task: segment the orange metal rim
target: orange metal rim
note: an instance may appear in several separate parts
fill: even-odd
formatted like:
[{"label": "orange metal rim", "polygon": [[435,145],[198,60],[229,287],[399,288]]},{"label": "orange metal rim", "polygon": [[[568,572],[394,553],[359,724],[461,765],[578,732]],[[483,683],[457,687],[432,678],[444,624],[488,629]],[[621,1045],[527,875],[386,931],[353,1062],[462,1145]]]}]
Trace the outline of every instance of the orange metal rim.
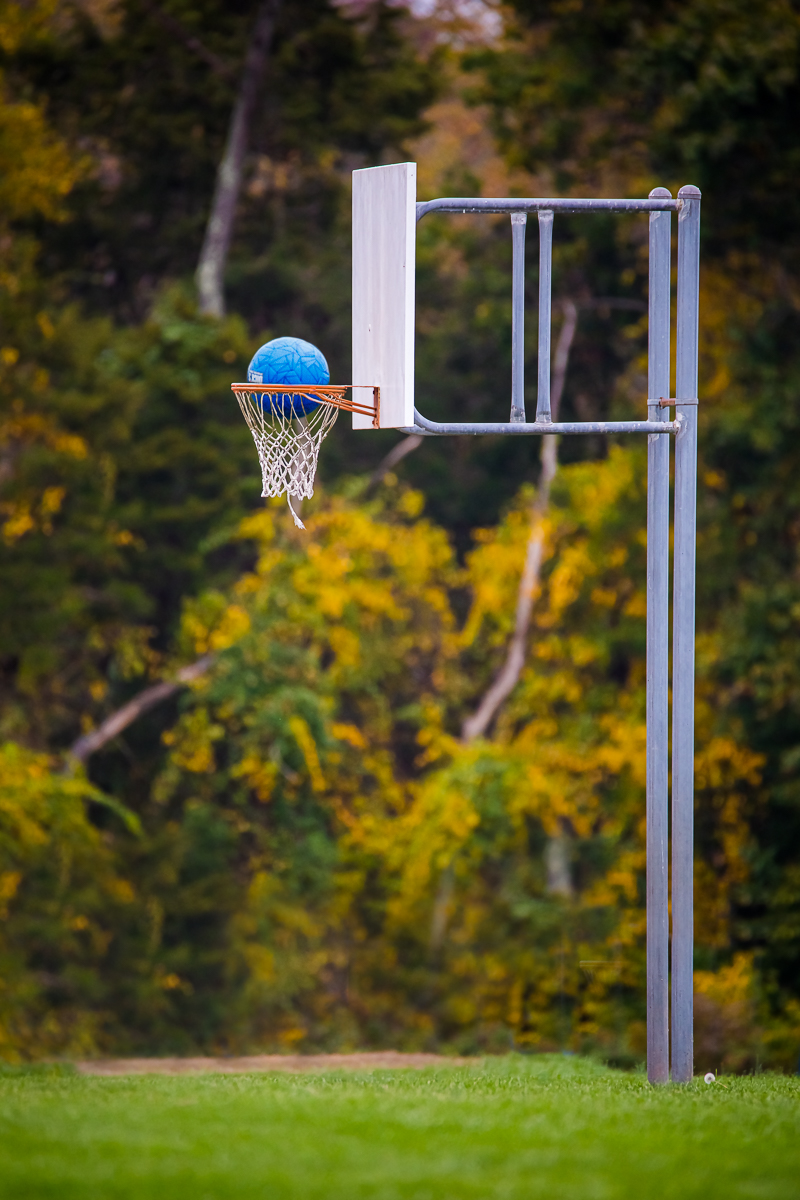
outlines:
[{"label": "orange metal rim", "polygon": [[[236,395],[243,393],[272,394],[304,394],[324,398],[324,402],[340,409],[371,417],[373,426],[378,429],[380,418],[380,387],[371,385],[267,385],[247,382],[248,383],[232,383],[231,388]],[[357,402],[352,398],[346,399],[345,392],[357,389],[367,388],[372,391],[374,404],[370,405]]]}]

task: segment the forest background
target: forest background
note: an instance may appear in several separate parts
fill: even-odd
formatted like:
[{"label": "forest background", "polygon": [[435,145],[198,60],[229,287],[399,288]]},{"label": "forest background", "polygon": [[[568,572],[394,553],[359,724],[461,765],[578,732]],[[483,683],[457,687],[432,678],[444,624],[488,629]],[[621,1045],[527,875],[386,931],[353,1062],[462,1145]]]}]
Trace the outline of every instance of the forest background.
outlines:
[{"label": "forest background", "polygon": [[[598,0],[391,4],[318,0],[1,0],[0,5],[0,725],[0,1057],[361,1047],[589,1050],[621,1064],[641,1060],[644,1044],[644,448],[610,439],[569,439],[541,463],[532,439],[399,442],[395,434],[355,435],[340,421],[324,447],[318,490],[297,532],[282,501],[263,506],[253,445],[229,391],[261,341],[284,333],[308,337],[325,350],[335,380],[349,378],[349,180],[354,167],[414,158],[421,194],[646,195],[654,185],[703,189],[698,622],[696,921],[697,1066],[794,1069],[800,1047],[800,440],[800,138],[800,10],[792,0]],[[555,378],[568,419],[645,414],[646,221],[596,216],[557,220],[554,258]],[[504,219],[433,218],[419,229],[417,384],[425,412],[485,418],[507,409],[510,360],[510,235]],[[535,379],[535,321],[529,321],[528,380]],[[527,290],[536,301],[535,253],[529,250]]]}]

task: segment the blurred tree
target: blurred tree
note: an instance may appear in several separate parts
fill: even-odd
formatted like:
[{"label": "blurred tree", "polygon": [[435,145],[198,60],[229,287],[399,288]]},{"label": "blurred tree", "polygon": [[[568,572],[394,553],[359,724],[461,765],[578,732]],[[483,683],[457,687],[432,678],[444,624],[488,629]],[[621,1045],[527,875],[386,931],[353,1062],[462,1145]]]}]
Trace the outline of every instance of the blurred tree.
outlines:
[{"label": "blurred tree", "polygon": [[[56,762],[7,742],[0,749],[0,975],[0,1057],[11,1060],[44,1055],[91,1055],[121,1035],[112,1002],[114,945],[138,903],[132,885],[120,872],[115,837],[126,824],[133,834],[140,829],[134,816],[89,785],[83,776],[68,778],[55,773]],[[89,818],[89,807],[112,812],[112,827],[102,833]]]},{"label": "blurred tree", "polygon": [[[6,587],[0,610],[2,733],[33,748],[9,745],[0,757],[0,804],[8,819],[0,886],[8,903],[6,1044],[16,1053],[115,1047],[145,1049],[380,1042],[463,1046],[568,1045],[638,1055],[642,1037],[643,466],[640,449],[571,442],[560,478],[543,532],[544,561],[525,668],[488,742],[461,745],[456,734],[497,671],[509,639],[529,528],[531,447],[425,445],[402,466],[429,491],[435,525],[390,471],[375,496],[343,473],[377,460],[394,435],[330,440],[322,472],[337,485],[312,507],[304,542],[272,507],[247,517],[259,489],[254,453],[227,388],[260,338],[289,329],[323,343],[339,379],[347,376],[347,178],[351,167],[401,154],[453,58],[412,43],[405,14],[380,2],[355,17],[324,1],[283,7],[236,222],[226,287],[240,317],[202,319],[186,286],[194,268],[256,3],[0,3],[2,219],[0,247],[0,554]],[[798,987],[800,886],[790,850],[800,811],[797,783],[797,340],[796,235],[788,173],[797,82],[797,11],[776,1],[761,12],[719,3],[535,5],[519,1],[510,40],[469,58],[519,189],[638,193],[692,176],[706,190],[698,735],[698,982],[709,1049],[718,1023],[737,1031],[762,995],[783,1015]],[[419,247],[420,397],[429,413],[483,415],[507,402],[510,240],[505,222],[461,218],[421,226]],[[645,222],[557,222],[555,291],[581,314],[564,395],[564,414],[630,413],[644,396]],[[181,699],[153,712],[92,761],[93,787],[37,752],[71,744],[146,682],[205,652],[217,665]],[[791,1026],[762,1011],[774,1061],[789,1062]],[[438,180],[451,193],[481,186],[456,165]],[[127,809],[141,815],[143,837],[122,833]],[[96,785],[129,806],[112,814]]]},{"label": "blurred tree", "polygon": [[254,25],[240,72],[239,88],[230,121],[224,151],[218,167],[215,188],[196,274],[200,311],[221,317],[225,312],[223,283],[236,212],[241,192],[244,164],[250,136],[250,128],[271,46],[276,18],[280,9],[280,0],[264,0],[257,11]]},{"label": "blurred tree", "polygon": [[361,1015],[345,999],[352,952],[359,936],[351,909],[379,905],[384,884],[374,866],[347,860],[338,843],[351,807],[367,822],[402,805],[408,779],[414,775],[427,694],[443,687],[455,647],[447,587],[458,578],[444,532],[417,518],[421,497],[409,493],[368,507],[334,499],[306,519],[309,537],[298,537],[283,504],[247,519],[240,534],[259,543],[259,564],[226,595],[214,590],[186,604],[183,655],[216,653],[216,666],[185,696],[179,721],[163,736],[170,754],[146,804],[139,806],[148,839],[136,873],[139,889],[159,911],[158,933],[147,949],[150,976],[176,974],[183,983],[170,994],[167,1007],[154,1010],[129,996],[124,1024],[139,1046],[336,1045],[345,1036],[362,1037]]},{"label": "blurred tree", "polygon": [[[157,670],[172,636],[183,596],[204,586],[228,583],[249,563],[253,551],[227,536],[258,499],[258,470],[252,443],[227,385],[242,374],[255,344],[240,317],[221,322],[199,318],[192,298],[168,277],[190,275],[197,260],[215,167],[255,6],[208,5],[188,11],[132,2],[117,4],[34,4],[22,22],[13,3],[0,11],[0,48],[11,98],[0,118],[7,270],[0,279],[3,337],[0,386],[4,413],[3,555],[7,588],[0,617],[5,729],[48,746],[69,743],[129,695],[133,682]],[[322,1],[286,11],[275,41],[272,89],[257,112],[248,171],[271,181],[272,162],[297,163],[293,180],[311,206],[289,205],[290,223],[265,233],[285,256],[286,286],[272,297],[277,308],[305,306],[314,286],[302,273],[325,238],[342,239],[337,217],[345,180],[337,164],[341,155],[371,153],[421,127],[419,111],[434,89],[433,67],[417,59],[398,26],[399,14],[380,5],[366,25],[357,24]],[[239,258],[251,267],[264,242],[263,222],[273,184],[246,192],[238,218]],[[69,305],[77,296],[88,306],[144,318],[125,329]],[[338,283],[344,262],[339,243],[323,256]]]},{"label": "blurred tree", "polygon": [[[79,7],[68,36],[39,41],[13,57],[7,68],[22,86],[47,99],[54,121],[83,147],[94,168],[70,201],[74,219],[62,230],[44,230],[47,271],[62,276],[73,294],[94,306],[140,317],[147,312],[154,291],[164,280],[189,277],[195,269],[241,71],[258,7],[256,0],[146,3],[120,0],[113,30],[104,31]],[[275,24],[269,74],[252,117],[243,193],[237,214],[229,278],[235,307],[259,328],[272,327],[276,314],[297,320],[297,307],[309,309],[302,326],[322,319],[324,308],[306,299],[310,288],[302,272],[312,270],[322,245],[344,234],[337,226],[341,199],[352,166],[397,153],[404,140],[422,128],[421,113],[436,91],[435,61],[422,61],[402,33],[402,12],[382,3],[374,6],[365,21],[354,20],[326,0],[303,0],[302,4],[283,3]]]},{"label": "blurred tree", "polygon": [[[681,0],[666,6],[630,0],[612,6],[591,0],[567,6],[543,0],[514,0],[511,36],[504,46],[472,55],[477,96],[492,109],[496,132],[509,159],[573,194],[645,194],[654,183],[696,183],[703,191],[703,256],[701,413],[700,570],[698,579],[699,669],[718,695],[718,730],[734,729],[765,762],[761,801],[749,811],[759,846],[751,849],[755,869],[735,892],[735,936],[727,952],[755,953],[778,1009],[800,990],[800,958],[796,936],[800,897],[792,847],[800,833],[800,792],[797,695],[798,533],[800,525],[797,448],[800,305],[797,286],[800,244],[793,174],[799,156],[795,116],[800,102],[800,11],[787,0],[775,0],[755,8],[737,0]],[[698,966],[712,965],[715,956],[706,950],[698,954]]]},{"label": "blurred tree", "polygon": [[[185,653],[218,653],[217,665],[185,696],[179,721],[165,736],[170,757],[141,816],[152,837],[136,885],[162,913],[150,970],[181,978],[164,1010],[128,1009],[126,1027],[139,1045],[331,1046],[353,1043],[500,1049],[511,1034],[522,1046],[594,1048],[632,1060],[642,1052],[644,940],[644,462],[641,450],[615,450],[606,464],[569,465],[555,482],[539,601],[534,610],[531,657],[492,742],[462,743],[456,735],[464,708],[489,680],[511,630],[518,579],[529,533],[529,493],[497,529],[482,530],[464,571],[457,570],[442,531],[417,516],[421,497],[389,485],[381,502],[316,501],[302,542],[284,513],[271,507],[241,529],[259,543],[259,565],[226,595],[214,591],[186,606]],[[700,867],[696,886],[701,948],[713,956],[731,947],[731,898],[749,875],[747,805],[759,781],[760,759],[734,737],[714,735],[714,695],[706,686],[700,695],[698,777]],[[453,603],[466,587],[471,604],[463,625],[453,615]],[[737,1050],[739,1066],[755,1060],[757,1032]],[[752,963],[742,962],[742,988],[753,989]],[[561,844],[563,864],[544,854],[548,842]]]}]

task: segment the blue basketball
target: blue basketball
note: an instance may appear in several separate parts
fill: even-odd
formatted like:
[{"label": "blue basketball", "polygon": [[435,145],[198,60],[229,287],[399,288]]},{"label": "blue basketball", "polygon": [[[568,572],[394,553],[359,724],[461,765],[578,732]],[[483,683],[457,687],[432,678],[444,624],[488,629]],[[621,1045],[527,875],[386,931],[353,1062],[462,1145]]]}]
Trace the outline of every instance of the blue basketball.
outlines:
[{"label": "blue basketball", "polygon": [[[279,337],[263,345],[252,358],[248,371],[248,382],[269,384],[308,385],[329,383],[330,375],[327,362],[321,351],[312,344],[302,339],[293,337]],[[264,395],[262,403],[265,409],[270,405],[274,412],[286,417],[300,417],[319,407],[319,401],[307,394],[288,392],[284,394]]]}]

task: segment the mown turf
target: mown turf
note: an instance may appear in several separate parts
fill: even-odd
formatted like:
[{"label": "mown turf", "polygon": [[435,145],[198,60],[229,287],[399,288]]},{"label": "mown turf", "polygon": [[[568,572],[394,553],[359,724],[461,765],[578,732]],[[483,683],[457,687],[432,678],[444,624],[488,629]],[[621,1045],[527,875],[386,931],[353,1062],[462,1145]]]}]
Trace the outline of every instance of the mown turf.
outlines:
[{"label": "mown turf", "polygon": [[0,1074],[0,1197],[117,1198],[208,1200],[263,1198],[425,1200],[445,1198],[583,1200],[716,1197],[794,1198],[800,1196],[800,1079],[764,1076],[653,1090],[642,1076],[622,1074],[581,1059],[546,1056],[489,1060],[483,1067],[351,1074],[104,1078],[42,1072]]}]

